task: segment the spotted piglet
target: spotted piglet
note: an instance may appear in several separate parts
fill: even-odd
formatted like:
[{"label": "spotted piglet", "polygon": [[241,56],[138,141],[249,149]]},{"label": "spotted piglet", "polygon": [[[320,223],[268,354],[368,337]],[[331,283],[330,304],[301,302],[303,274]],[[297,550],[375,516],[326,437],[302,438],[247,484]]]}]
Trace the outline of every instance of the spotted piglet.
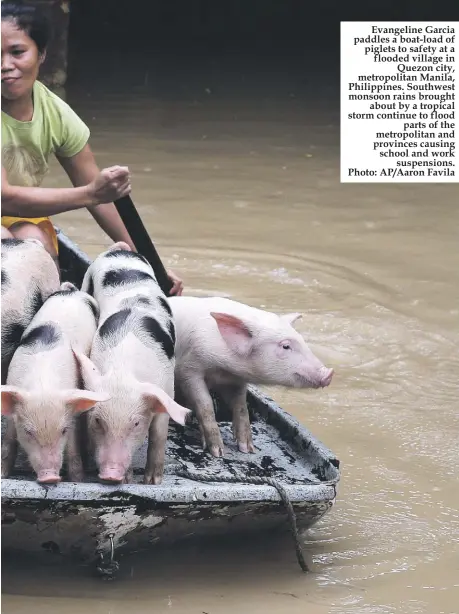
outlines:
[{"label": "spotted piglet", "polygon": [[100,319],[89,359],[84,356],[79,356],[83,378],[88,389],[109,394],[109,403],[99,404],[88,414],[89,435],[101,481],[112,483],[128,482],[132,480],[132,460],[134,452],[141,446],[148,432],[148,449],[144,480],[146,484],[160,484],[163,476],[169,416],[182,425],[189,410],[174,402],[175,330],[169,306],[155,278],[152,267],[142,256],[130,250],[127,244],[119,242],[97,257],[86,272],[82,288],[94,296],[100,306]]},{"label": "spotted piglet", "polygon": [[79,389],[80,373],[74,351],[82,355],[88,355],[97,324],[98,307],[94,299],[68,282],[64,282],[58,291],[51,295],[37,313],[21,338],[20,344],[11,361],[6,385],[1,387],[2,413],[8,420],[7,432],[2,442],[2,477],[8,476],[13,469],[17,448],[16,438],[26,453],[39,482],[43,484],[59,483],[64,451],[67,446],[69,479],[80,482],[83,478],[83,468],[74,416],[89,409],[97,402],[107,401],[107,395]]},{"label": "spotted piglet", "polygon": [[5,383],[9,364],[14,352],[19,344],[22,334],[46,299],[59,288],[59,275],[54,261],[39,241],[34,239],[23,240],[10,238],[1,240],[1,350],[2,372],[2,383]]}]

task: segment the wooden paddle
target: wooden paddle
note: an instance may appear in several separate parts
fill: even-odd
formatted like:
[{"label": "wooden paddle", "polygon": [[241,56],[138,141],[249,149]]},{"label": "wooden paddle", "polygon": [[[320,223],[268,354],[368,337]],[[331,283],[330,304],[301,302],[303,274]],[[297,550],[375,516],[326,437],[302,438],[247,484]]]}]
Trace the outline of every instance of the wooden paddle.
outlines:
[{"label": "wooden paddle", "polygon": [[130,196],[129,195],[119,199],[114,203],[121,218],[139,254],[145,257],[152,267],[159,285],[164,293],[169,296],[174,283],[169,278],[165,268],[143,223]]}]

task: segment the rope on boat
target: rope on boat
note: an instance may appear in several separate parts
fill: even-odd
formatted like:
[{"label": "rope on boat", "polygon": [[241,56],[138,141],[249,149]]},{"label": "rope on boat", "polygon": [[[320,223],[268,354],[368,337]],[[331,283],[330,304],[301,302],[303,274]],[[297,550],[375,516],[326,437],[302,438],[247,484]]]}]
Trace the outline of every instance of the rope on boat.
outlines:
[{"label": "rope on boat", "polygon": [[229,483],[244,483],[258,485],[268,485],[274,488],[278,492],[279,496],[285,507],[287,512],[290,528],[294,541],[297,560],[303,572],[308,572],[309,570],[302,551],[301,544],[296,521],[296,516],[290,499],[285,489],[281,483],[275,479],[268,477],[257,477],[259,476],[250,477],[242,476],[238,477],[234,476],[223,477],[215,476],[205,476],[189,472],[188,469],[181,469],[179,470],[174,470],[173,474],[177,476],[196,481],[204,482]]},{"label": "rope on boat", "polygon": [[118,562],[114,558],[115,549],[114,544],[114,540],[115,534],[111,532],[108,536],[110,540],[110,558],[107,562],[101,552],[99,555],[99,562],[96,568],[97,573],[108,580],[113,580],[118,572],[120,567]]}]

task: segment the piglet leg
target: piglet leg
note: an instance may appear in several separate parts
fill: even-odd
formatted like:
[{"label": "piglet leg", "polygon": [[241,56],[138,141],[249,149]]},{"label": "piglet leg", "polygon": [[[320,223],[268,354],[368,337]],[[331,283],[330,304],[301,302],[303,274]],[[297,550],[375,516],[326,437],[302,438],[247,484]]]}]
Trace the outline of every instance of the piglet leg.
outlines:
[{"label": "piglet leg", "polygon": [[78,426],[75,421],[69,428],[67,445],[66,450],[68,474],[69,481],[74,482],[82,482],[84,479],[84,470],[80,446],[80,438]]},{"label": "piglet leg", "polygon": [[15,425],[13,419],[8,419],[6,429],[3,438],[1,449],[1,477],[5,478],[9,476],[13,470],[17,455],[18,447],[16,431]]},{"label": "piglet leg", "polygon": [[125,477],[123,481],[123,484],[127,484],[135,482],[134,481],[134,473],[132,465],[126,472]]},{"label": "piglet leg", "polygon": [[239,384],[241,385],[225,386],[221,391],[222,396],[228,407],[232,410],[233,428],[233,436],[237,443],[239,450],[244,453],[253,453],[255,450],[252,439],[252,435],[249,414],[246,401],[247,389],[246,384]]},{"label": "piglet leg", "polygon": [[185,405],[196,412],[203,440],[203,450],[208,449],[214,457],[224,457],[224,447],[223,442],[215,416],[213,401],[206,384],[203,378],[194,373],[193,376],[180,380],[180,388],[186,400]]},{"label": "piglet leg", "polygon": [[147,458],[144,479],[144,484],[161,484],[163,478],[165,458],[165,452],[168,432],[169,418],[168,414],[161,413],[154,415],[149,430]]}]

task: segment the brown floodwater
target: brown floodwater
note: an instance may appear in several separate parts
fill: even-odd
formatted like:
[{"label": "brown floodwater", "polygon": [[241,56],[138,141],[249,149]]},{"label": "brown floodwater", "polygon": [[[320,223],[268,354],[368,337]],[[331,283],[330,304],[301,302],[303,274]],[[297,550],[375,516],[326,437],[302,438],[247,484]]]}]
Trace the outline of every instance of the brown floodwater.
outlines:
[{"label": "brown floodwater", "polygon": [[[268,390],[278,403],[303,423],[342,460],[342,477],[335,507],[301,538],[313,571],[305,576],[298,568],[290,538],[266,535],[252,540],[219,539],[136,553],[123,558],[123,572],[117,582],[107,583],[92,577],[86,569],[18,554],[3,556],[2,611],[6,614],[81,614],[169,613],[332,614],[457,614],[459,610],[459,497],[457,460],[459,449],[459,330],[458,188],[454,185],[340,185],[339,180],[339,115],[335,97],[324,88],[320,97],[295,96],[280,72],[275,74],[281,94],[276,98],[251,92],[233,97],[203,87],[195,96],[162,98],[149,88],[147,73],[128,92],[82,88],[70,92],[69,101],[92,128],[92,145],[100,165],[127,164],[132,171],[133,199],[165,262],[184,278],[186,294],[219,294],[275,311],[301,311],[305,316],[298,326],[318,356],[337,373],[330,387],[322,391]],[[110,243],[86,211],[62,215],[54,220],[93,257]],[[67,185],[63,172],[54,164],[46,185]]]}]

